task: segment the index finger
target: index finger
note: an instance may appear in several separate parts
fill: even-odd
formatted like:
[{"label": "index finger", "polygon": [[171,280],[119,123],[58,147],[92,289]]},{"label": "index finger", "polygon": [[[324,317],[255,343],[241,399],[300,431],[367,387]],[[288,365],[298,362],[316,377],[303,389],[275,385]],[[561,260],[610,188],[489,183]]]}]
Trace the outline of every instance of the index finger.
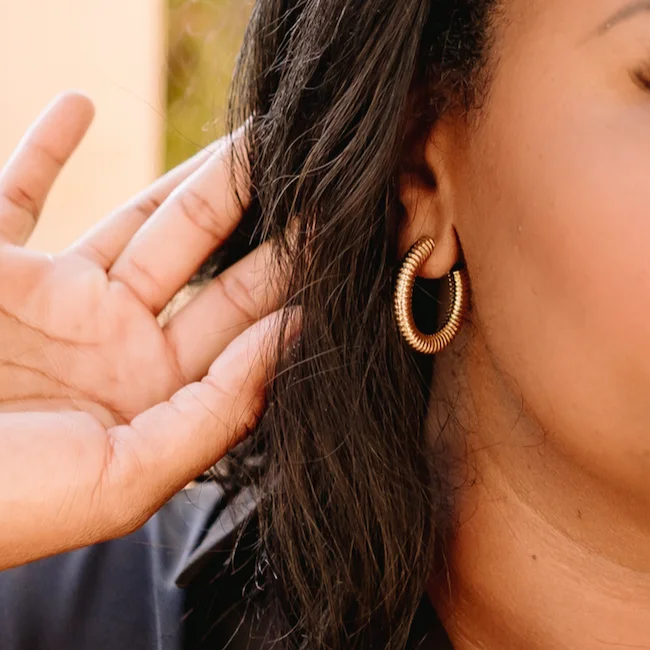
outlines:
[{"label": "index finger", "polygon": [[56,98],[45,110],[24,136],[0,175],[0,241],[21,245],[27,241],[37,222],[51,187],[65,164],[80,143],[92,121],[94,114],[93,104],[87,97],[75,92],[68,92]]},{"label": "index finger", "polygon": [[67,251],[79,254],[96,262],[107,269],[111,267],[134,235],[159,207],[166,198],[187,178],[209,159],[212,149],[210,145],[165,174],[125,204],[103,219],[71,246]]}]

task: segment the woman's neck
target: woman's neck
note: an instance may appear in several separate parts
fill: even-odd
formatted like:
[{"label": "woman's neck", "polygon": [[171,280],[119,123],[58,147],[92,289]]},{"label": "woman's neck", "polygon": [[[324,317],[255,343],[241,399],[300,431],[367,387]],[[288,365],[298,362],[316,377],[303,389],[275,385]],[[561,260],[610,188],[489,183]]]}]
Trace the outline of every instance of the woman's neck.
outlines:
[{"label": "woman's neck", "polygon": [[[495,400],[498,380],[486,364],[472,370],[473,390],[456,393],[472,395],[471,412],[468,405],[455,402],[454,415],[462,425],[462,445],[470,448],[463,466],[467,473],[457,494],[459,526],[446,558],[448,575],[432,577],[428,591],[456,650],[591,650],[599,648],[650,648],[650,506],[627,495],[621,494],[576,467],[540,433],[521,410],[514,420],[503,399]],[[438,377],[445,382],[444,360],[437,368]],[[456,362],[452,362],[456,381],[463,380]]]},{"label": "woman's neck", "polygon": [[[579,535],[572,535],[563,522],[553,522],[509,486],[495,477],[491,477],[472,488],[472,497],[465,495],[462,516],[464,521],[450,550],[448,587],[438,581],[430,589],[431,598],[443,621],[456,650],[562,649],[583,650],[598,648],[650,648],[650,578],[646,558],[630,553],[628,563],[636,566],[625,566],[620,561],[634,534],[633,530],[622,531],[618,558],[597,549],[593,539],[589,545],[584,544]],[[615,535],[618,523],[615,517],[609,524],[609,532]],[[577,526],[589,516],[587,511],[580,516],[576,514]]]}]

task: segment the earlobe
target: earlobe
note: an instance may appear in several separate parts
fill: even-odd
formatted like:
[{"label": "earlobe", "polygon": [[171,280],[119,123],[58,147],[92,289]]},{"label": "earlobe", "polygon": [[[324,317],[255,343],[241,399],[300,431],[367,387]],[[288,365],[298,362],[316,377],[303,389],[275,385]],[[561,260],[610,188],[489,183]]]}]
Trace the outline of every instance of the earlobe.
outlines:
[{"label": "earlobe", "polygon": [[434,279],[444,277],[458,263],[460,256],[460,249],[454,225],[451,179],[447,169],[447,157],[449,149],[444,144],[445,138],[442,125],[437,125],[427,137],[415,145],[411,144],[405,155],[405,164],[400,177],[400,200],[405,212],[399,234],[399,258],[403,258],[413,244],[425,235],[435,239],[435,250],[419,272],[420,276]]}]

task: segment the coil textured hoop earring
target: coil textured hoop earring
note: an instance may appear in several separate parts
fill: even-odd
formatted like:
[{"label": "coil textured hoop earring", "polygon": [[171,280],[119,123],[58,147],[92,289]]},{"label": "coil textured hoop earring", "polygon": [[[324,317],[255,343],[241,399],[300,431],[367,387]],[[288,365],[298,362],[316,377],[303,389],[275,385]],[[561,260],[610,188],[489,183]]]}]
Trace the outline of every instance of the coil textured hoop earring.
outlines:
[{"label": "coil textured hoop earring", "polygon": [[458,333],[462,324],[462,319],[467,307],[467,289],[468,281],[466,271],[461,269],[448,274],[451,297],[450,305],[445,323],[437,332],[428,335],[421,332],[416,326],[412,311],[412,299],[414,284],[419,270],[432,253],[435,247],[435,242],[431,237],[425,236],[412,245],[405,257],[396,280],[394,299],[394,308],[397,324],[401,334],[409,345],[418,352],[425,354],[436,354],[448,346]]}]

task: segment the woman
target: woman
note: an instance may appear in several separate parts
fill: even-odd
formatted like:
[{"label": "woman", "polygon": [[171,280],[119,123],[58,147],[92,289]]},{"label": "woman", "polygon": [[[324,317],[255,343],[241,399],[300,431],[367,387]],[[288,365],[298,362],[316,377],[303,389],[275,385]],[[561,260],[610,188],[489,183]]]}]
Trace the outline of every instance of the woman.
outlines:
[{"label": "woman", "polygon": [[[255,116],[245,131],[254,196],[237,232],[251,235],[251,246],[271,239],[286,287],[286,306],[301,306],[301,333],[268,389],[268,406],[251,436],[230,453],[222,478],[234,508],[207,507],[202,534],[186,544],[194,551],[181,562],[179,584],[193,576],[185,601],[187,645],[226,646],[231,634],[244,648],[252,628],[258,647],[341,648],[452,647],[456,649],[647,647],[650,643],[648,443],[650,367],[648,363],[650,265],[646,254],[650,123],[650,4],[636,0],[412,0],[375,2],[259,0],[247,34],[234,91],[236,117]],[[243,518],[233,556],[208,538],[254,501],[256,516]],[[448,274],[454,283],[452,318],[436,317]],[[226,267],[242,253],[232,241],[216,268]],[[226,602],[250,604],[228,614]],[[168,509],[147,524],[161,526]],[[411,280],[419,277],[411,306]]]}]

